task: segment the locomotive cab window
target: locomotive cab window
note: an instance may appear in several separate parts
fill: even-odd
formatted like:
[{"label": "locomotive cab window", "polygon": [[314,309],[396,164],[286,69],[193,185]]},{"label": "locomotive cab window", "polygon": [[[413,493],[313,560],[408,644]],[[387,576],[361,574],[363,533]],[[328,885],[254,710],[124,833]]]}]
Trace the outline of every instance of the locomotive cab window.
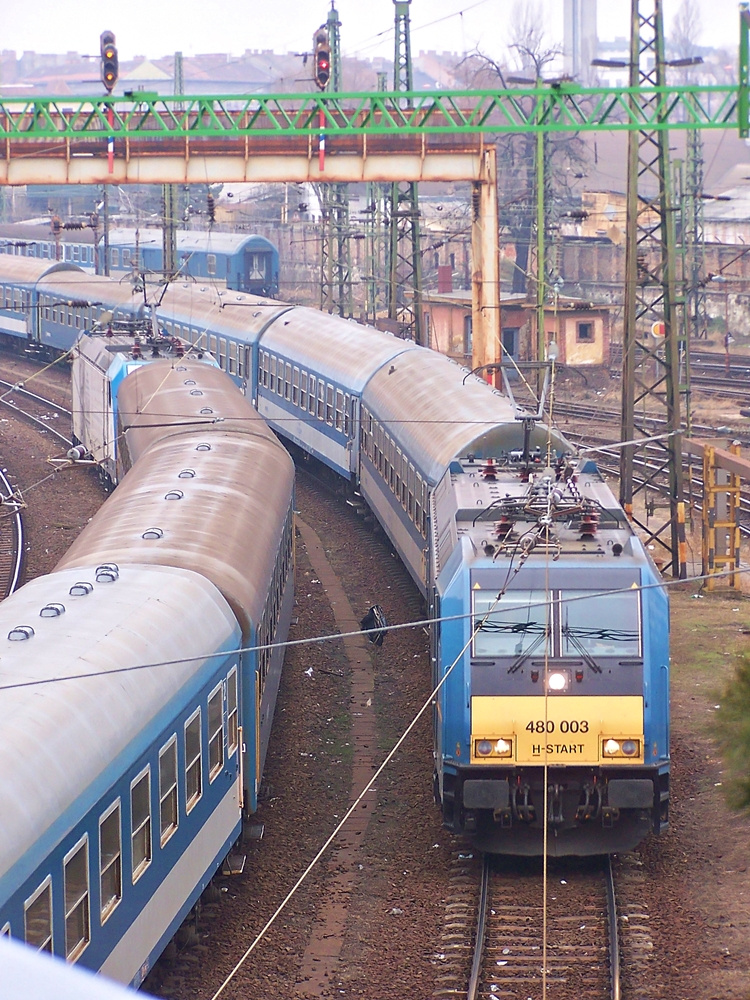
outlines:
[{"label": "locomotive cab window", "polygon": [[550,631],[549,623],[550,611],[547,594],[542,590],[519,590],[506,592],[498,601],[497,591],[473,591],[473,618],[474,622],[473,655],[477,657],[493,657],[528,655],[533,652],[539,654],[544,652],[545,641]]},{"label": "locomotive cab window", "polygon": [[640,655],[640,603],[638,590],[633,590],[614,594],[580,591],[564,591],[562,597],[562,656],[577,656],[584,652],[594,656],[606,656],[631,657]]}]

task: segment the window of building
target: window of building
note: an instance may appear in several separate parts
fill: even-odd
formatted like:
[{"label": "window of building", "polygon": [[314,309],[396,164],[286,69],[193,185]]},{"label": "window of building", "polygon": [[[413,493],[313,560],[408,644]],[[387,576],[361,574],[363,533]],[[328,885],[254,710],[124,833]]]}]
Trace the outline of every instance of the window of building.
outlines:
[{"label": "window of building", "polygon": [[150,768],[148,768],[131,784],[131,836],[132,858],[132,877],[134,883],[141,876],[150,863],[152,847],[151,840],[150,779]]},{"label": "window of building", "polygon": [[223,727],[223,690],[221,684],[210,694],[208,702],[208,726],[209,780],[213,781],[220,771],[224,762]]},{"label": "window of building", "polygon": [[202,792],[201,749],[201,714],[199,708],[185,726],[185,748],[186,812],[190,812],[200,799]]},{"label": "window of building", "polygon": [[38,950],[52,953],[53,949],[52,926],[52,900],[51,879],[47,877],[45,881],[24,906],[24,939],[27,944]]},{"label": "window of building", "polygon": [[177,829],[179,820],[178,807],[177,774],[177,744],[176,735],[160,750],[159,759],[160,828],[160,843],[163,847]]},{"label": "window of building", "polygon": [[229,674],[227,682],[227,756],[230,758],[237,748],[238,744],[238,702],[237,671],[234,667]]},{"label": "window of building", "polygon": [[65,956],[70,961],[76,961],[90,940],[89,895],[88,837],[84,837],[66,858],[64,864],[65,933]]},{"label": "window of building", "polygon": [[594,326],[593,322],[577,322],[577,341],[582,342],[594,342]]},{"label": "window of building", "polygon": [[121,812],[119,799],[102,818],[99,827],[100,889],[101,921],[103,924],[122,898],[122,883]]}]

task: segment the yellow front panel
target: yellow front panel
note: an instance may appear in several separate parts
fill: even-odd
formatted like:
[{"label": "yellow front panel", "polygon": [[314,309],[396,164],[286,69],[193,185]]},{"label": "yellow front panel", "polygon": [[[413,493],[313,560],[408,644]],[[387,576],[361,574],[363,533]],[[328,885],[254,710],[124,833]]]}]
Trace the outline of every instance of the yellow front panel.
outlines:
[{"label": "yellow front panel", "polygon": [[643,699],[639,697],[571,697],[541,697],[472,697],[471,702],[472,740],[471,762],[489,764],[498,762],[474,755],[475,740],[492,740],[513,738],[514,763],[580,764],[597,765],[602,763],[601,746],[603,738],[640,739],[640,755],[626,759],[606,760],[607,765],[643,763]]}]

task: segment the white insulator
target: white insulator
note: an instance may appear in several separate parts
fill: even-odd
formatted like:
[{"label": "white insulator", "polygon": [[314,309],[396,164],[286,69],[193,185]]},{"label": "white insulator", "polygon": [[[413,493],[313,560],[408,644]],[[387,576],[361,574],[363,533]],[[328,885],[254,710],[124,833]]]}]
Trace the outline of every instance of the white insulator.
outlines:
[{"label": "white insulator", "polygon": [[78,445],[69,449],[67,453],[67,458],[72,461],[78,461],[83,459],[86,454],[86,449],[82,445]]}]

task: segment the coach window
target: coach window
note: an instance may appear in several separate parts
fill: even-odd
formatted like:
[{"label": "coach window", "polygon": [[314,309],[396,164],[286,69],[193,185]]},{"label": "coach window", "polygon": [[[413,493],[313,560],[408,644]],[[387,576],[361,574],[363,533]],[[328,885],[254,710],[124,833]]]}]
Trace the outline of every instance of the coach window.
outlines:
[{"label": "coach window", "polygon": [[325,408],[326,384],[321,380],[318,381],[318,393],[317,416],[319,420],[324,421],[325,419]]},{"label": "coach window", "polygon": [[52,903],[51,880],[49,876],[32,897],[24,905],[24,939],[27,944],[38,950],[52,953],[53,949],[52,924]]},{"label": "coach window", "polygon": [[326,405],[325,420],[328,425],[333,426],[334,424],[334,387],[331,385],[326,385]]},{"label": "coach window", "polygon": [[218,360],[219,366],[222,370],[226,370],[226,357],[227,343],[225,337],[218,337],[218,347],[219,351]]},{"label": "coach window", "polygon": [[336,389],[335,414],[335,428],[340,431],[343,430],[344,416],[344,394],[340,389]]},{"label": "coach window", "polygon": [[148,766],[131,785],[131,838],[132,860],[132,879],[134,884],[150,864],[152,852],[151,839],[150,778],[150,769]]},{"label": "coach window", "polygon": [[286,363],[285,367],[284,397],[287,401],[291,399],[292,380],[292,367],[290,363]]},{"label": "coach window", "polygon": [[295,407],[299,405],[299,393],[300,373],[299,369],[295,366],[292,373],[292,402]]},{"label": "coach window", "polygon": [[88,873],[88,839],[86,835],[67,856],[64,862],[65,935],[65,951],[66,959],[72,962],[77,960],[90,940],[89,890]]},{"label": "coach window", "polygon": [[238,743],[238,698],[237,669],[233,668],[230,672],[227,681],[227,756],[231,757],[237,749]]},{"label": "coach window", "polygon": [[74,245],[73,250],[73,261],[80,261],[80,249],[81,249],[78,245]]},{"label": "coach window", "polygon": [[229,374],[237,374],[237,345],[235,341],[230,341],[228,346],[229,348]]},{"label": "coach window", "polygon": [[317,380],[315,376],[309,375],[309,382],[308,410],[311,415],[315,415]]},{"label": "coach window", "polygon": [[119,252],[117,248],[112,248],[110,252],[110,261],[112,267],[119,267]]},{"label": "coach window", "polygon": [[178,828],[177,758],[177,744],[176,735],[160,750],[159,759],[160,830],[160,843],[162,848]]},{"label": "coach window", "polygon": [[202,793],[201,746],[201,714],[199,708],[185,725],[185,755],[186,813],[190,812],[200,799]]},{"label": "coach window", "polygon": [[215,254],[207,254],[207,271],[208,275],[215,276],[216,274],[216,265],[217,259]]},{"label": "coach window", "polygon": [[208,705],[208,728],[209,780],[213,781],[221,770],[224,760],[223,711],[223,688],[220,684],[209,696]]},{"label": "coach window", "polygon": [[5,288],[5,308],[9,310],[12,308],[12,291],[11,287],[7,286]]},{"label": "coach window", "polygon": [[308,379],[308,373],[303,370],[300,374],[300,396],[299,405],[302,410],[306,412],[308,403],[307,399]]},{"label": "coach window", "polygon": [[122,898],[122,858],[121,835],[121,812],[119,799],[101,819],[99,824],[100,880],[100,897],[101,919],[102,925]]}]

